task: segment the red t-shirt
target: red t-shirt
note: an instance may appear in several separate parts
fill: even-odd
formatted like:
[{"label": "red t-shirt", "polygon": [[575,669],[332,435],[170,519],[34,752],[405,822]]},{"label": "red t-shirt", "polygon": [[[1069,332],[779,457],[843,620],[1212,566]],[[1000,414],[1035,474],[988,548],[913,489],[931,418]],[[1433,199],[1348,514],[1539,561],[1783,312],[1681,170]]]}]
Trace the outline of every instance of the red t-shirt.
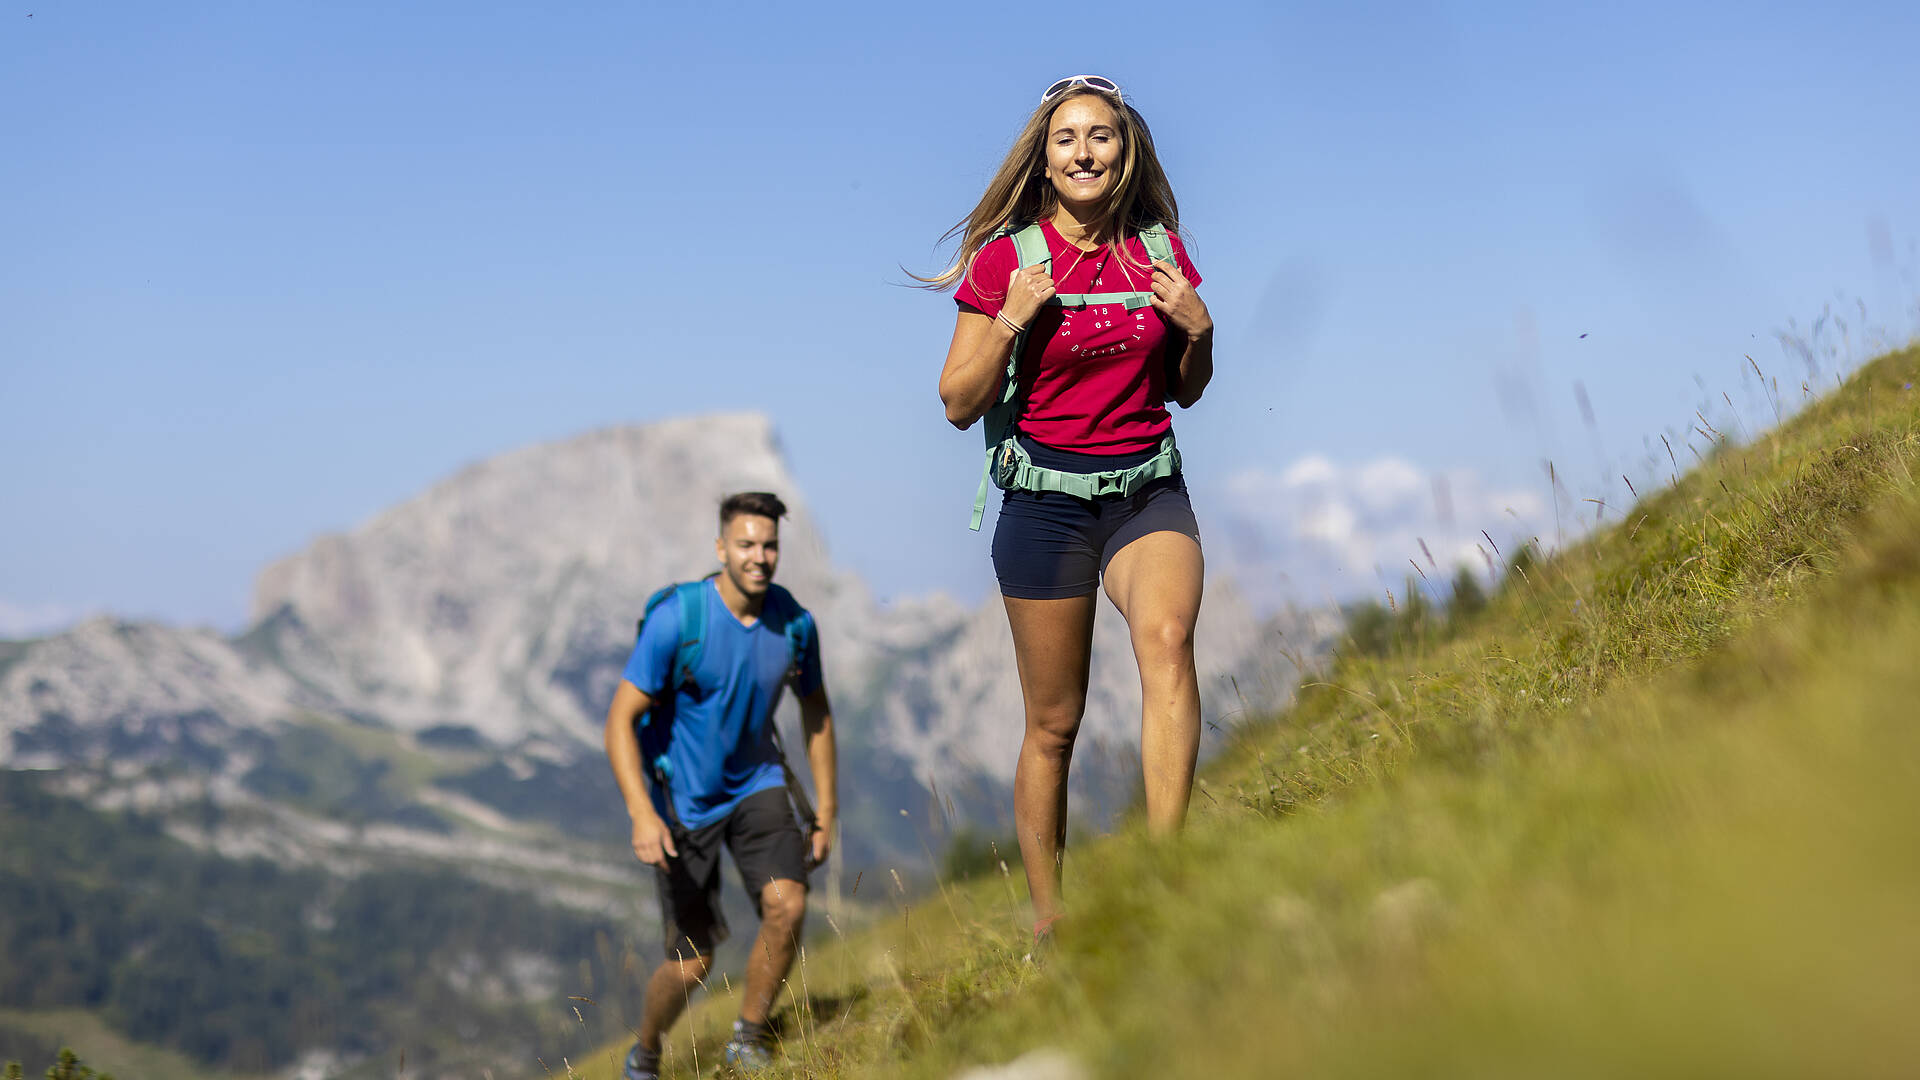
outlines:
[{"label": "red t-shirt", "polygon": [[[1165,406],[1165,368],[1161,358],[1168,327],[1151,305],[1129,312],[1122,304],[1073,309],[1047,305],[1035,318],[1018,371],[1027,398],[1018,427],[1043,446],[1074,452],[1120,455],[1153,449],[1171,429],[1171,417]],[[1086,293],[1152,292],[1145,247],[1135,235],[1125,239],[1127,253],[1141,265],[1128,265],[1105,246],[1087,253],[1066,241],[1048,221],[1041,227],[1051,252],[1056,291],[1063,294]],[[1019,267],[1012,237],[1001,237],[981,248],[956,292],[955,300],[993,317],[1001,311],[1011,273]],[[1202,283],[1179,238],[1169,234],[1175,262],[1194,287]]]}]

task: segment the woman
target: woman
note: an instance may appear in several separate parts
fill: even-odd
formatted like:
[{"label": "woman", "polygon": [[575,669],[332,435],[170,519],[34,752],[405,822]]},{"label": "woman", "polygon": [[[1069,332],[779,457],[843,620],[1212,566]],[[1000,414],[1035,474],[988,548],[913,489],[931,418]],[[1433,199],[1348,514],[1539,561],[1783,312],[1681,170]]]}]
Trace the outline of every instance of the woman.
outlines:
[{"label": "woman", "polygon": [[[1015,645],[1027,721],[1015,777],[1015,819],[1034,910],[1036,944],[1047,937],[1062,910],[1060,882],[1069,760],[1085,704],[1097,590],[1102,586],[1128,624],[1143,692],[1141,751],[1149,829],[1160,836],[1179,829],[1186,813],[1199,742],[1200,715],[1192,636],[1202,596],[1203,557],[1164,402],[1194,405],[1212,376],[1213,322],[1195,288],[1201,281],[1179,241],[1177,206],[1144,120],[1109,79],[1076,75],[1051,85],[975,209],[948,234],[962,237],[957,262],[929,285],[957,286],[958,316],[939,387],[948,420],[963,430],[982,418],[1012,421],[1006,444],[990,429],[989,470],[1005,492],[993,540],[993,557]],[[1015,393],[1002,393],[1017,342]]]}]

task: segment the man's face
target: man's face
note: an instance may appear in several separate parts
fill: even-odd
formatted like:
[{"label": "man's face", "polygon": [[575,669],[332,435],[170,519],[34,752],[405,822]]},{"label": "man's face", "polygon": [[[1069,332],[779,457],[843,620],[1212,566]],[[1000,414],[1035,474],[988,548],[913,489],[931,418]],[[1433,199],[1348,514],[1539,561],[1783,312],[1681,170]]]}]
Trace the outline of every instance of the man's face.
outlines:
[{"label": "man's face", "polygon": [[775,573],[779,555],[778,524],[775,519],[755,514],[738,514],[727,522],[716,542],[716,547],[723,573],[739,592],[752,598],[764,595]]}]

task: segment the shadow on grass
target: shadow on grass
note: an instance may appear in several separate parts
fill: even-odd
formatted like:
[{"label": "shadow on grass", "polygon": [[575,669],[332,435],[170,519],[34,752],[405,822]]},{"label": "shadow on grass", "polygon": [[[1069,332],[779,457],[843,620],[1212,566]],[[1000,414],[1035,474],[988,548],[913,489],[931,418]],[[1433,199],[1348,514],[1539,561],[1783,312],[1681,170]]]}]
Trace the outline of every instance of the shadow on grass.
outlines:
[{"label": "shadow on grass", "polygon": [[863,1001],[872,996],[867,986],[853,986],[841,992],[809,994],[796,1006],[785,1007],[770,1018],[771,1026],[782,1039],[798,1033],[795,1025],[798,1014],[804,1013],[810,1026],[830,1024],[847,1016]]}]

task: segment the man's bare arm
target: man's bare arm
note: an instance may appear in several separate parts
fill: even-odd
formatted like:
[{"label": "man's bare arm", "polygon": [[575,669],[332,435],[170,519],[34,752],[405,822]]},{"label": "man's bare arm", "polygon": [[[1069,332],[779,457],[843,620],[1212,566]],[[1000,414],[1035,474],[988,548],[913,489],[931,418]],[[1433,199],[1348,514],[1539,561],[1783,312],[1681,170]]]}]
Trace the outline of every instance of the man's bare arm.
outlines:
[{"label": "man's bare arm", "polygon": [[800,700],[802,725],[806,744],[806,752],[814,784],[817,803],[818,830],[811,839],[811,852],[816,865],[824,861],[831,849],[837,817],[837,759],[834,729],[829,701],[824,684]]},{"label": "man's bare arm", "polygon": [[633,824],[632,845],[637,857],[645,863],[664,868],[666,858],[678,856],[670,830],[654,808],[647,790],[635,723],[652,705],[650,696],[623,678],[617,688],[606,719],[604,740],[610,764]]}]

